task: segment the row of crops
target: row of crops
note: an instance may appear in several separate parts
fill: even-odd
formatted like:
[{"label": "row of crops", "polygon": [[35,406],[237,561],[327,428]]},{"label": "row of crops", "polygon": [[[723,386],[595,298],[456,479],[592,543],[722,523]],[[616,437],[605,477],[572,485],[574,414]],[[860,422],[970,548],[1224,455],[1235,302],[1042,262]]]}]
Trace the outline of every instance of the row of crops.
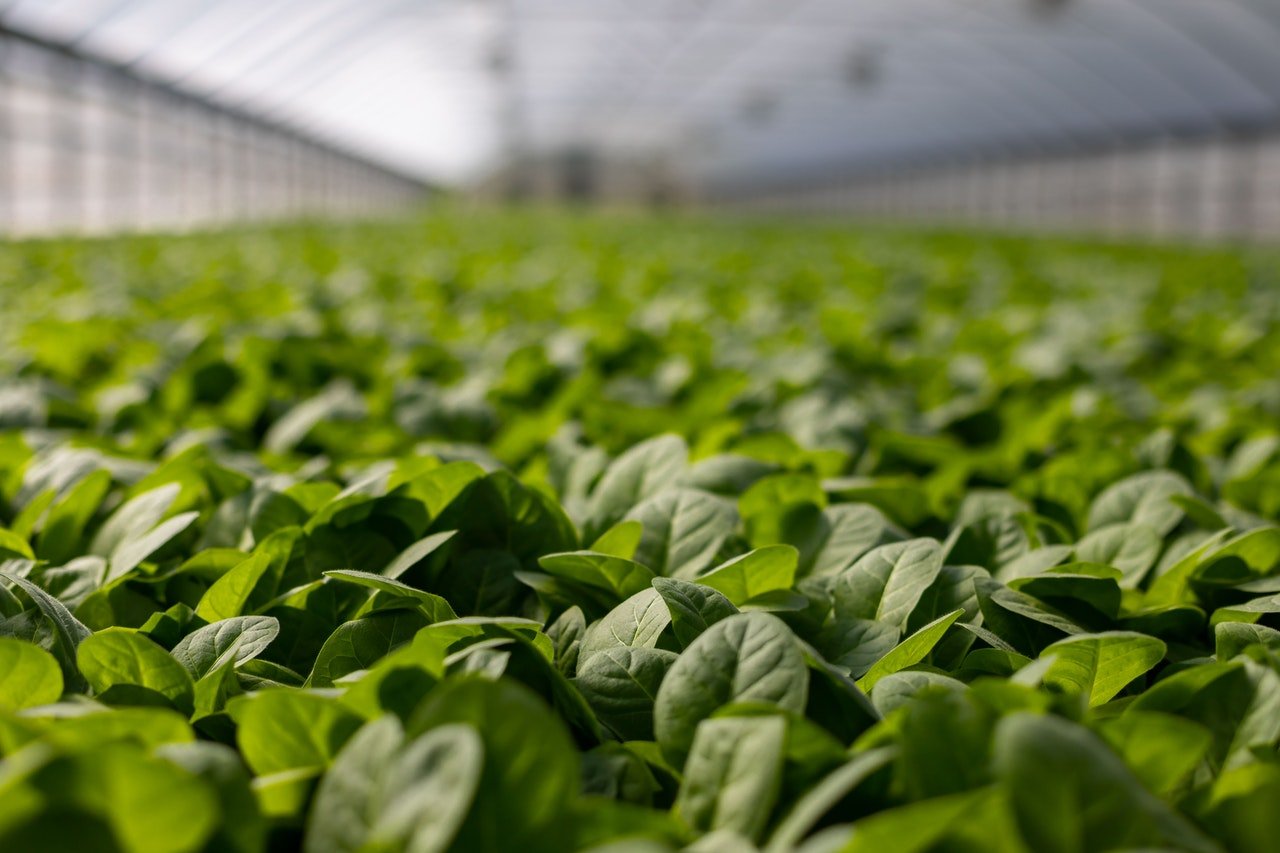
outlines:
[{"label": "row of crops", "polygon": [[0,246],[0,851],[626,851],[1251,851],[1273,849],[1280,823],[1280,264],[1266,254],[1044,243],[954,235],[852,234],[835,227],[485,214],[404,223]]}]

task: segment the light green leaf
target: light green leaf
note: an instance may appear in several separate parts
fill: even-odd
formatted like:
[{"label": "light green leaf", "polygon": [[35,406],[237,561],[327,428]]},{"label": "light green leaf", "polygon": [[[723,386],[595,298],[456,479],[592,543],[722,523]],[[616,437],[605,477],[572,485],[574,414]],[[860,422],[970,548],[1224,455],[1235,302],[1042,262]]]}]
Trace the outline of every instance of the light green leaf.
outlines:
[{"label": "light green leaf", "polygon": [[728,830],[755,841],[763,831],[780,792],[787,724],[782,716],[706,719],[698,724],[684,770],[684,777],[674,807],[676,813],[698,833]]},{"label": "light green leaf", "polygon": [[777,591],[789,591],[794,583],[799,554],[795,548],[789,545],[770,545],[750,552],[727,562],[696,578],[697,583],[713,588],[724,594],[729,601],[740,607],[756,599]]},{"label": "light green leaf", "polygon": [[145,688],[166,697],[180,710],[189,712],[192,708],[194,686],[192,677],[184,667],[160,646],[145,636],[127,628],[112,627],[93,634],[82,641],[77,650],[77,663],[89,685],[96,694],[102,694],[119,685],[131,685]]},{"label": "light green leaf", "polygon": [[63,690],[63,676],[57,660],[42,648],[21,640],[0,636],[0,711],[13,711],[48,704],[58,700]]},{"label": "light green leaf", "polygon": [[798,714],[803,712],[808,692],[808,672],[796,638],[777,617],[762,612],[731,616],[711,626],[684,651],[670,669],[659,690],[655,708],[655,733],[665,755],[678,767],[688,753],[698,724],[724,705],[739,702],[757,702],[774,705]]},{"label": "light green leaf", "polygon": [[1165,657],[1166,645],[1156,638],[1134,632],[1114,631],[1096,634],[1079,634],[1051,645],[1043,651],[1042,660],[1053,656],[1054,660],[1044,677],[1044,683],[1057,687],[1067,693],[1082,695],[1090,708],[1107,702],[1132,681],[1155,667]]},{"label": "light green leaf", "polygon": [[877,661],[857,683],[859,688],[869,692],[881,678],[914,665],[924,660],[964,611],[958,609],[935,620],[908,637]]},{"label": "light green leaf", "polygon": [[212,584],[197,604],[196,614],[207,621],[214,622],[241,615],[259,582],[271,566],[271,556],[266,553],[258,553],[241,562]]}]

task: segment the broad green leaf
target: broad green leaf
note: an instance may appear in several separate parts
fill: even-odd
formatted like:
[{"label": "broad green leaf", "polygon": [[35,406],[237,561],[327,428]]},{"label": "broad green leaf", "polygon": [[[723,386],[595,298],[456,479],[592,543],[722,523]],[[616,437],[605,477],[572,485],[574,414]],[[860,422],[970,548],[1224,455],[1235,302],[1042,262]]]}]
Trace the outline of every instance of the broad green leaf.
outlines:
[{"label": "broad green leaf", "polygon": [[674,807],[676,813],[697,832],[728,830],[755,841],[763,831],[780,791],[787,722],[781,716],[757,717],[706,719],[698,724],[684,769],[684,778]]},{"label": "broad green leaf", "polygon": [[737,523],[737,515],[730,503],[714,495],[685,488],[667,489],[636,506],[627,514],[627,520],[637,520],[643,525],[644,533],[633,557],[634,561],[646,566],[659,575],[691,580],[711,564]]},{"label": "broad green leaf", "polygon": [[35,556],[29,543],[22,536],[8,529],[0,528],[0,557],[34,560]]},{"label": "broad green leaf", "polygon": [[623,558],[629,560],[633,557],[643,535],[643,525],[637,521],[620,521],[600,535],[591,545],[589,550],[595,552]]},{"label": "broad green leaf", "polygon": [[92,633],[69,612],[63,604],[26,578],[0,572],[0,577],[18,586],[28,595],[47,621],[54,636],[53,651],[62,669],[66,689],[73,691],[81,689],[86,683],[76,664],[76,651],[79,644]]},{"label": "broad green leaf", "polygon": [[308,817],[305,844],[306,853],[341,853],[345,851],[400,849],[422,853],[446,850],[460,827],[477,792],[483,764],[483,745],[474,730],[464,725],[443,726],[409,743],[396,717],[384,717],[367,724],[348,741],[319,785]]},{"label": "broad green leaf", "polygon": [[936,541],[929,539],[915,539],[881,546],[867,553],[849,568],[836,577],[834,591],[837,612],[844,616],[879,621],[899,629],[905,628],[908,618],[925,591],[934,582],[942,568],[942,549]]},{"label": "broad green leaf", "polygon": [[654,736],[653,723],[654,706],[660,685],[677,657],[674,653],[660,649],[641,647],[615,647],[605,649],[593,655],[578,671],[575,683],[602,723],[621,740],[652,740]]},{"label": "broad green leaf", "polygon": [[359,670],[367,669],[392,651],[410,641],[419,630],[431,622],[417,610],[389,610],[368,615],[342,624],[331,634],[317,654],[308,682],[311,687],[328,687],[342,677]]},{"label": "broad green leaf", "polygon": [[56,702],[63,692],[63,676],[57,660],[41,648],[24,641],[0,636],[0,711],[14,711]]},{"label": "broad green leaf", "polygon": [[138,537],[125,540],[110,555],[106,584],[126,576],[142,562],[190,526],[199,516],[199,512],[189,512],[181,514],[162,522],[153,529]]},{"label": "broad green leaf", "polygon": [[893,748],[883,747],[862,752],[844,765],[830,773],[806,792],[791,808],[774,830],[764,850],[768,853],[785,853],[797,848],[801,842],[823,818],[829,812],[872,775],[889,765],[895,755]]},{"label": "broad green leaf", "polygon": [[314,771],[326,768],[362,723],[362,719],[342,706],[336,699],[315,692],[289,689],[273,689],[248,694],[233,700],[228,709],[237,724],[236,741],[244,760],[257,776],[263,776],[301,770]]},{"label": "broad green leaf", "polygon": [[616,607],[600,620],[589,626],[581,642],[578,657],[578,669],[582,668],[594,654],[609,648],[624,647],[655,647],[662,633],[671,623],[671,616],[663,599],[656,589],[647,589],[631,596]]},{"label": "broad green leaf", "polygon": [[380,575],[393,580],[397,579],[448,543],[456,535],[456,531],[450,531],[446,530],[426,537],[413,544],[403,551],[393,560],[381,570]]},{"label": "broad green leaf", "polygon": [[406,727],[411,737],[453,724],[469,724],[480,736],[483,746],[483,763],[476,800],[454,840],[454,849],[492,853],[517,849],[540,853],[560,848],[564,841],[556,833],[562,829],[580,784],[578,755],[563,724],[539,698],[521,686],[508,681],[492,682],[471,677],[454,680],[434,690]]},{"label": "broad green leaf", "polygon": [[802,714],[808,694],[808,671],[794,634],[776,617],[761,612],[731,616],[711,626],[683,651],[668,671],[658,692],[654,716],[656,738],[669,760],[678,765],[687,756],[698,724],[724,705],[743,702],[758,702],[775,705],[786,711]]},{"label": "broad green leaf", "polygon": [[[0,846],[7,850],[110,849],[134,853],[179,853],[200,849],[213,833],[220,818],[217,800],[209,785],[177,765],[128,745],[112,744],[49,758],[25,777],[10,797],[28,792],[44,800],[44,808],[17,825],[8,822],[0,812]],[[107,833],[106,843],[99,841],[94,833]]]},{"label": "broad green leaf", "polygon": [[790,545],[770,545],[750,552],[725,563],[696,578],[696,582],[721,592],[730,602],[740,607],[774,592],[790,590],[794,583],[798,558],[798,551]]},{"label": "broad green leaf", "polygon": [[214,622],[238,616],[242,614],[259,583],[271,567],[271,557],[265,553],[258,553],[241,562],[212,584],[201,598],[196,608],[196,614],[207,621]]},{"label": "broad green leaf", "polygon": [[188,711],[192,708],[194,687],[192,676],[183,665],[161,647],[143,635],[129,629],[112,627],[93,634],[82,641],[77,648],[77,664],[92,690],[100,696],[116,686],[138,686],[162,695],[180,710]]},{"label": "broad green leaf", "polygon": [[387,576],[353,570],[331,570],[324,572],[325,577],[344,583],[360,586],[395,597],[415,601],[423,615],[431,621],[444,621],[457,618],[457,614],[443,597],[417,589]]},{"label": "broad green leaf", "polygon": [[54,503],[45,519],[45,525],[36,541],[38,556],[54,565],[60,565],[82,552],[84,530],[101,505],[111,487],[111,475],[109,471],[99,470],[92,473],[75,485],[58,503]]},{"label": "broad green leaf", "polygon": [[[855,823],[849,842],[841,848],[842,853],[873,853],[891,849],[898,853],[923,853],[940,848],[947,849],[948,844],[967,834],[979,836],[983,845],[988,845],[995,850],[1021,850],[1014,831],[1005,821],[1005,800],[999,793],[990,789],[979,790],[929,799],[878,812]],[[960,841],[956,846],[966,850],[966,845]]]},{"label": "broad green leaf", "polygon": [[96,533],[90,546],[89,553],[109,559],[121,546],[144,535],[160,523],[181,492],[181,484],[172,482],[135,496],[118,508]]},{"label": "broad green leaf", "polygon": [[1163,540],[1152,526],[1136,522],[1105,525],[1092,530],[1076,544],[1076,558],[1081,561],[1113,566],[1122,572],[1121,586],[1127,589],[1136,589],[1154,565],[1163,547]]},{"label": "broad green leaf", "polygon": [[1021,831],[1031,849],[1048,853],[1114,849],[1165,848],[1210,853],[1218,848],[1189,823],[1147,791],[1125,764],[1094,735],[1078,725],[1058,718],[1020,713],[1004,718],[997,727],[993,762],[998,779],[1010,795]]},{"label": "broad green leaf", "polygon": [[720,592],[699,584],[672,578],[654,578],[653,587],[661,596],[669,611],[673,633],[682,646],[686,647],[713,624],[738,612],[737,608]]},{"label": "broad green leaf", "polygon": [[846,673],[858,678],[864,676],[875,663],[891,651],[901,639],[901,631],[896,627],[880,621],[844,616],[838,613],[833,615],[813,638],[813,643],[831,663],[843,668]]},{"label": "broad green leaf", "polygon": [[1170,471],[1152,471],[1136,474],[1113,484],[1099,494],[1090,507],[1088,517],[1088,530],[1093,531],[1107,525],[1128,522],[1148,525],[1161,537],[1167,535],[1183,518],[1183,510],[1169,499],[1175,495],[1188,495],[1194,492],[1183,477]]},{"label": "broad green leaf", "polygon": [[1219,662],[1226,663],[1251,646],[1260,646],[1274,652],[1280,652],[1280,631],[1263,626],[1244,622],[1224,621],[1214,625],[1215,647],[1215,655]]},{"label": "broad green leaf", "polygon": [[550,575],[590,586],[605,591],[619,601],[649,588],[654,576],[653,572],[644,566],[630,560],[591,551],[579,551],[542,556],[537,562]]},{"label": "broad green leaf", "polygon": [[201,742],[165,744],[156,749],[155,754],[200,779],[216,796],[219,808],[219,822],[208,842],[209,848],[239,853],[254,853],[265,844],[267,829],[250,786],[250,778],[241,760],[234,750],[221,744]]},{"label": "broad green leaf", "polygon": [[238,664],[259,656],[279,634],[280,626],[278,619],[267,616],[242,616],[218,621],[202,627],[182,638],[172,650],[172,656],[188,670],[195,680],[218,668],[229,659]]},{"label": "broad green leaf", "polygon": [[1173,715],[1153,712],[1132,711],[1103,722],[1100,733],[1149,791],[1165,798],[1171,798],[1182,792],[1196,769],[1206,756],[1212,744],[1212,733],[1202,725]]},{"label": "broad green leaf", "polygon": [[1090,708],[1110,700],[1131,682],[1156,666],[1165,657],[1166,645],[1158,639],[1138,633],[1115,631],[1096,634],[1079,634],[1051,645],[1042,652],[1042,659],[1054,659],[1044,678],[1044,682],[1070,694],[1082,696]]},{"label": "broad green leaf", "polygon": [[956,610],[935,620],[908,637],[877,661],[857,683],[859,688],[865,691],[870,691],[880,679],[919,663],[925,659],[959,617],[963,614],[963,610]]},{"label": "broad green leaf", "polygon": [[688,450],[683,439],[674,435],[663,435],[635,445],[613,461],[605,471],[590,497],[585,533],[588,539],[596,538],[621,519],[633,508],[646,499],[677,484],[687,465]]},{"label": "broad green leaf", "polygon": [[866,552],[892,538],[898,538],[890,522],[878,508],[866,504],[837,504],[822,511],[821,542],[807,559],[802,558],[799,574],[817,576],[837,575],[849,567]]}]

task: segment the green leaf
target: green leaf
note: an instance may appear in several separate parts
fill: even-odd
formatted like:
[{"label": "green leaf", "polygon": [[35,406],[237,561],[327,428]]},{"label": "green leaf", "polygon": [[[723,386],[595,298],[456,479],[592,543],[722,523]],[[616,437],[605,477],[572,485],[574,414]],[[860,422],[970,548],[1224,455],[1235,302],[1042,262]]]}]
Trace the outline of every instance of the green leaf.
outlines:
[{"label": "green leaf", "polygon": [[258,553],[241,562],[211,585],[201,598],[196,608],[196,614],[207,621],[214,622],[238,616],[242,614],[256,588],[271,566],[272,561],[268,553]]},{"label": "green leaf", "polygon": [[1168,848],[1209,853],[1218,849],[1190,824],[1146,790],[1122,761],[1086,729],[1059,718],[1018,713],[1004,719],[997,725],[993,764],[998,778],[1010,797],[1023,835],[1031,849],[1048,853],[1080,853],[1092,850]]},{"label": "green leaf", "polygon": [[652,740],[654,736],[653,723],[654,706],[660,685],[677,657],[674,653],[660,649],[641,647],[615,647],[603,650],[592,656],[578,671],[575,683],[602,723],[620,740]]},{"label": "green leaf", "polygon": [[958,609],[935,620],[908,637],[877,661],[857,683],[858,687],[864,691],[870,691],[880,679],[919,663],[927,657],[955,621],[964,613]]},{"label": "green leaf", "polygon": [[821,542],[807,559],[802,559],[799,573],[803,576],[822,576],[837,575],[847,569],[868,551],[895,536],[890,522],[878,508],[865,504],[839,504],[828,508],[822,512]]},{"label": "green leaf", "polygon": [[643,525],[637,521],[620,521],[600,535],[591,545],[589,550],[630,560],[634,555],[643,535]]},{"label": "green leaf", "polygon": [[444,621],[457,618],[457,615],[444,597],[417,589],[387,576],[354,570],[331,570],[323,573],[327,577],[340,582],[364,587],[396,597],[416,602],[421,613],[432,622]]},{"label": "green leaf", "polygon": [[1193,773],[1207,755],[1212,745],[1212,733],[1200,724],[1169,714],[1131,710],[1119,717],[1104,721],[1100,733],[1149,791],[1165,798],[1172,798],[1181,793],[1190,782]]},{"label": "green leaf", "polygon": [[789,545],[772,545],[757,549],[727,562],[696,578],[696,582],[719,591],[731,602],[739,607],[774,592],[790,590],[794,583],[799,554],[795,548]]},{"label": "green leaf", "polygon": [[776,617],[761,612],[731,616],[713,625],[684,650],[668,672],[660,687],[655,706],[655,733],[665,755],[678,766],[688,754],[698,724],[724,705],[741,702],[758,702],[775,705],[787,711],[803,713],[808,693],[808,672],[797,642],[789,629]]},{"label": "green leaf", "polygon": [[633,558],[637,562],[648,567],[658,575],[692,580],[712,563],[736,525],[737,515],[730,503],[714,495],[685,488],[667,489],[638,505],[628,513],[627,520],[637,520],[643,525],[644,533]]},{"label": "green leaf", "polygon": [[1182,476],[1169,471],[1150,471],[1133,475],[1109,486],[1098,495],[1090,506],[1087,525],[1089,530],[1093,531],[1107,525],[1129,522],[1148,525],[1161,537],[1166,536],[1183,518],[1183,510],[1169,499],[1175,495],[1191,495],[1194,491]]},{"label": "green leaf", "polygon": [[799,799],[777,825],[764,848],[765,853],[784,853],[796,849],[800,843],[826,815],[868,778],[887,766],[896,757],[893,748],[884,747],[860,753],[847,763],[825,776]]},{"label": "green leaf", "polygon": [[446,530],[426,537],[413,544],[396,556],[380,573],[384,577],[395,580],[436,552],[453,539],[457,531]]},{"label": "green leaf", "polygon": [[200,779],[216,796],[219,808],[219,822],[208,842],[209,849],[225,850],[231,853],[254,853],[262,848],[266,841],[266,826],[250,786],[250,778],[235,750],[221,744],[200,742],[196,743],[174,743],[163,745],[155,750],[155,754]]},{"label": "green leaf", "polygon": [[634,507],[646,499],[677,484],[687,465],[688,449],[683,439],[674,435],[661,435],[633,446],[610,464],[591,493],[584,531],[587,538],[594,539],[620,520]]},{"label": "green leaf", "polygon": [[452,849],[492,853],[516,849],[539,853],[550,852],[564,846],[561,831],[580,783],[578,755],[563,724],[526,688],[506,681],[494,682],[472,678],[454,679],[433,691],[407,727],[411,736],[460,722],[474,728],[483,743],[483,766],[476,800],[454,841]]},{"label": "green leaf", "polygon": [[1041,659],[1053,659],[1043,682],[1070,694],[1082,696],[1090,708],[1107,702],[1131,682],[1152,669],[1164,658],[1166,647],[1161,640],[1138,633],[1115,631],[1096,634],[1080,634],[1055,643],[1044,650]]},{"label": "green leaf", "polygon": [[90,630],[77,620],[62,603],[25,578],[1,572],[0,577],[18,586],[29,596],[48,622],[54,637],[53,651],[62,669],[66,689],[70,691],[80,691],[86,684],[76,664],[76,650],[80,643],[91,634]]},{"label": "green leaf", "polygon": [[161,523],[153,529],[138,537],[125,540],[112,553],[109,560],[109,567],[105,582],[110,583],[126,576],[141,563],[190,526],[199,516],[199,512],[188,512],[176,516]]},{"label": "green leaf", "polygon": [[661,596],[669,611],[673,633],[682,646],[686,647],[712,625],[738,612],[737,608],[720,592],[699,584],[672,578],[654,578],[653,587]]},{"label": "green leaf", "polygon": [[388,654],[411,640],[418,631],[431,622],[417,610],[392,610],[376,613],[342,624],[330,635],[317,655],[307,685],[326,688],[342,677],[357,671],[367,669]]},{"label": "green leaf", "polygon": [[182,638],[172,650],[172,656],[188,670],[194,679],[199,679],[229,660],[235,665],[254,658],[261,654],[280,632],[279,620],[268,616],[242,616],[218,621],[202,627]]},{"label": "green leaf", "polygon": [[77,664],[92,690],[100,695],[119,685],[138,686],[162,695],[180,710],[189,712],[193,705],[194,684],[190,673],[163,648],[144,636],[130,629],[113,627],[93,634],[82,641],[77,650]]},{"label": "green leaf", "polygon": [[361,727],[361,718],[345,708],[334,698],[313,692],[289,689],[273,689],[248,694],[232,701],[228,709],[237,724],[236,742],[248,766],[259,776],[302,770],[317,771],[328,766],[349,738]]},{"label": "green leaf", "polygon": [[653,647],[657,645],[659,638],[671,621],[671,616],[660,594],[654,589],[648,589],[637,593],[620,604],[599,621],[589,626],[581,643],[578,656],[579,671],[596,653],[609,648],[624,647]]},{"label": "green leaf", "polygon": [[38,538],[36,551],[42,560],[47,560],[53,565],[60,565],[82,552],[84,530],[101,505],[111,487],[111,473],[100,470],[92,473],[75,485],[60,501],[50,508]]},{"label": "green leaf", "polygon": [[550,575],[606,591],[617,602],[649,588],[654,576],[653,572],[644,566],[631,560],[591,551],[578,551],[542,556],[537,562]]},{"label": "green leaf", "polygon": [[698,724],[684,769],[684,777],[675,805],[675,812],[698,833],[728,830],[752,840],[758,839],[765,827],[780,792],[787,722],[779,716],[708,719]]},{"label": "green leaf", "polygon": [[933,539],[915,539],[880,546],[867,553],[848,569],[836,577],[833,593],[837,612],[844,616],[878,621],[902,630],[922,595],[936,579],[942,567],[943,557],[941,546]]},{"label": "green leaf", "polygon": [[1126,589],[1136,589],[1154,565],[1164,546],[1162,538],[1153,527],[1141,523],[1118,523],[1103,526],[1093,530],[1076,544],[1076,556],[1079,561],[1109,565],[1119,569],[1123,576],[1119,584]]},{"label": "green leaf", "polygon": [[1260,625],[1238,622],[1225,621],[1217,623],[1214,628],[1215,644],[1215,655],[1219,662],[1226,663],[1252,646],[1261,646],[1273,652],[1280,652],[1280,631]]},{"label": "green leaf", "polygon": [[13,557],[21,559],[34,560],[35,556],[29,543],[22,536],[8,529],[0,528],[0,557],[7,558]]},{"label": "green leaf", "polygon": [[202,848],[220,820],[217,799],[207,784],[169,761],[148,755],[132,746],[111,744],[58,756],[44,755],[45,761],[27,774],[9,794],[10,802],[33,797],[43,799],[43,808],[20,823],[0,814],[0,846],[7,850],[118,850],[127,853],[181,853]]},{"label": "green leaf", "polygon": [[89,553],[109,559],[124,545],[143,536],[160,523],[181,492],[181,483],[172,482],[133,497],[118,508],[107,520],[94,536]]},{"label": "green leaf", "polygon": [[304,848],[307,853],[342,853],[346,851],[403,849],[423,853],[447,850],[475,799],[483,765],[483,744],[473,729],[465,725],[444,725],[409,743],[396,717],[384,717],[367,724],[348,741],[319,785],[308,817]]},{"label": "green leaf", "polygon": [[27,642],[7,637],[0,636],[0,711],[14,711],[56,702],[63,692],[63,676],[57,660],[46,651]]}]

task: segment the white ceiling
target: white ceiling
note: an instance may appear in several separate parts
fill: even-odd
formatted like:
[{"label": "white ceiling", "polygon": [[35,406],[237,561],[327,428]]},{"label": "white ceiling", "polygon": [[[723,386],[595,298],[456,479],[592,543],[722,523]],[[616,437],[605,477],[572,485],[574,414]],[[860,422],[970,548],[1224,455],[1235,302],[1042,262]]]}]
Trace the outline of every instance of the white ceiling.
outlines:
[{"label": "white ceiling", "polygon": [[[73,42],[206,95],[323,132],[390,163],[434,178],[460,180],[477,173],[514,145],[541,150],[576,143],[668,157],[700,176],[724,183],[782,178],[896,158],[947,156],[977,148],[1091,144],[1137,134],[1223,129],[1280,121],[1280,0],[821,0],[7,0],[5,22]],[[851,84],[850,66],[862,55],[869,83]],[[506,71],[495,71],[495,55],[507,55]]]}]

